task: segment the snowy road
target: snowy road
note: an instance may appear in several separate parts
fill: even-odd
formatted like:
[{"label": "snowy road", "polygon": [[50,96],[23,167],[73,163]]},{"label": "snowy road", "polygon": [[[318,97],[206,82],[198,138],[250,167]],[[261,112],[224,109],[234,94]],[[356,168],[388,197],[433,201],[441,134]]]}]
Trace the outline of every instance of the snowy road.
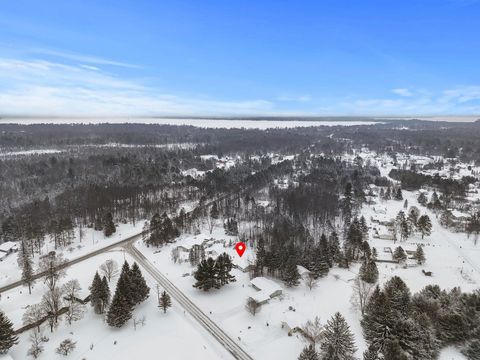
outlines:
[{"label": "snowy road", "polygon": [[224,347],[232,354],[235,359],[242,360],[253,360],[253,358],[247,353],[228,335],[206,315],[188,298],[155,267],[139,250],[135,248],[131,241],[123,245],[125,249],[158,283],[162,287],[196,320]]},{"label": "snowy road", "polygon": [[[63,269],[67,268],[73,265],[81,262],[90,258],[111,250],[118,247],[133,241],[139,238],[143,233],[139,233],[114,243],[91,252],[68,261],[61,265],[60,268]],[[4,292],[12,289],[18,286],[21,286],[23,282],[20,280],[11,283],[7,285],[0,287],[0,294]],[[40,278],[45,275],[45,272],[38,272],[33,277],[35,280]]]}]

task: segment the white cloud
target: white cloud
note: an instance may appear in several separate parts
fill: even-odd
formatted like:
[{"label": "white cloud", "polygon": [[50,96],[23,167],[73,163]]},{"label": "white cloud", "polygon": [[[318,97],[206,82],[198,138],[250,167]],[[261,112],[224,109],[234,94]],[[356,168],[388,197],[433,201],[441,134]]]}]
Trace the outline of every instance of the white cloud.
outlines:
[{"label": "white cloud", "polygon": [[397,89],[392,89],[392,91],[393,93],[403,97],[409,97],[413,96],[413,94],[409,89],[403,88],[395,88]]},{"label": "white cloud", "polygon": [[166,93],[159,93],[155,90],[134,81],[122,80],[113,75],[105,73],[96,67],[81,65],[75,66],[41,60],[30,60],[0,59],[0,113],[5,114],[36,115],[159,115],[208,114],[214,115],[229,114],[245,114],[268,113],[273,110],[273,103],[260,99],[240,101],[223,101],[200,98],[188,98]]},{"label": "white cloud", "polygon": [[59,62],[40,60],[23,60],[8,58],[0,58],[0,115],[60,115],[93,116],[190,115],[361,115],[367,116],[398,115],[474,115],[480,113],[480,86],[474,85],[435,91],[397,88],[391,91],[399,96],[389,95],[370,98],[359,96],[324,98],[317,95],[313,98],[309,95],[284,95],[274,99],[220,100],[202,96],[182,96],[158,90],[133,79],[123,79],[109,72],[104,71],[100,63],[84,62],[77,65],[69,65]]},{"label": "white cloud", "polygon": [[313,98],[309,95],[294,96],[282,95],[277,98],[278,101],[287,102],[297,102],[301,103],[310,102],[312,99]]}]

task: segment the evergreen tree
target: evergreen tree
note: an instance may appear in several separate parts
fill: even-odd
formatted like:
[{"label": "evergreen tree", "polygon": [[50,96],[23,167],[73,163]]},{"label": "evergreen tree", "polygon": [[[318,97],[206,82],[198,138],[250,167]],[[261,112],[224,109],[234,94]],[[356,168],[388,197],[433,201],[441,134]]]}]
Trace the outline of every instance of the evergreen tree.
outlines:
[{"label": "evergreen tree", "polygon": [[6,354],[10,348],[14,345],[18,343],[18,338],[15,334],[12,323],[0,309],[0,354]]},{"label": "evergreen tree", "polygon": [[405,252],[401,246],[398,246],[394,251],[393,255],[393,259],[401,263],[402,263],[407,260],[407,256]]},{"label": "evergreen tree", "polygon": [[301,353],[298,359],[299,360],[320,360],[318,354],[317,354],[313,345],[308,345],[310,346],[305,347]]},{"label": "evergreen tree", "polygon": [[321,346],[324,355],[323,355],[322,359],[327,360],[351,360],[355,359],[354,354],[356,350],[353,334],[343,316],[338,311],[326,324],[323,335],[324,337]]},{"label": "evergreen tree", "polygon": [[29,294],[31,294],[31,287],[34,281],[33,263],[29,252],[26,246],[25,241],[22,241],[20,250],[19,255],[19,261],[21,265],[22,269],[22,280],[23,284],[28,286]]},{"label": "evergreen tree", "polygon": [[227,253],[223,253],[217,257],[215,264],[217,276],[217,278],[221,286],[225,285],[231,282],[236,282],[235,276],[231,275],[230,273],[233,267],[233,264],[231,258]]},{"label": "evergreen tree", "polygon": [[339,262],[340,244],[339,239],[337,234],[334,230],[330,235],[329,239],[329,243],[328,245],[330,253],[330,259],[335,262],[337,263]]},{"label": "evergreen tree", "polygon": [[426,206],[426,205],[428,201],[427,197],[426,196],[422,191],[417,199],[418,203],[424,206]]},{"label": "evergreen tree", "polygon": [[379,360],[378,351],[373,345],[370,345],[367,350],[363,353],[363,360]]},{"label": "evergreen tree", "polygon": [[107,237],[111,236],[116,230],[115,225],[113,221],[113,218],[112,213],[108,212],[104,217],[103,226],[104,235]]},{"label": "evergreen tree", "polygon": [[403,197],[401,188],[400,187],[398,188],[397,189],[395,193],[395,200],[399,200],[397,201],[403,200]]},{"label": "evergreen tree", "polygon": [[110,303],[111,297],[111,295],[108,281],[105,275],[102,279],[101,282],[101,293],[100,300],[101,298],[103,308],[106,309]]},{"label": "evergreen tree", "polygon": [[132,313],[133,309],[128,300],[125,298],[124,293],[125,289],[121,289],[121,285],[117,283],[117,287],[111,304],[109,309],[107,313],[106,320],[107,324],[113,327],[121,327],[132,317]]},{"label": "evergreen tree", "polygon": [[97,270],[94,276],[91,286],[89,287],[90,293],[90,302],[92,307],[93,307],[96,314],[102,314],[106,308],[107,304],[105,302],[104,304],[102,289],[102,282],[99,275]]},{"label": "evergreen tree", "polygon": [[426,260],[424,253],[423,247],[420,245],[418,245],[415,254],[415,259],[416,259],[418,264],[421,265],[423,265]]},{"label": "evergreen tree", "polygon": [[194,279],[195,277],[196,282],[193,287],[204,290],[204,291],[208,291],[213,288],[220,288],[219,282],[218,282],[216,269],[215,265],[215,261],[210,257],[208,259],[201,261],[196,270],[194,274]]},{"label": "evergreen tree", "polygon": [[130,292],[133,304],[138,304],[144,301],[148,298],[150,289],[146,283],[146,282],[137,263],[134,262],[130,270],[129,274]]},{"label": "evergreen tree", "polygon": [[374,247],[373,246],[371,256],[372,260],[376,260],[378,257],[378,253],[376,248]]},{"label": "evergreen tree", "polygon": [[136,294],[133,294],[133,289],[132,282],[130,278],[130,266],[127,261],[124,261],[117,285],[116,293],[118,290],[122,292],[122,297],[132,306],[136,304],[137,296]]},{"label": "evergreen tree", "polygon": [[213,219],[218,219],[219,217],[219,212],[218,207],[216,202],[214,202],[210,210],[210,217]]},{"label": "evergreen tree", "polygon": [[422,238],[423,240],[424,236],[429,236],[431,233],[432,228],[432,224],[430,218],[427,216],[429,215],[422,215],[418,220],[417,227],[421,234],[422,234]]},{"label": "evergreen tree", "polygon": [[256,266],[257,270],[260,275],[263,275],[263,269],[266,265],[266,253],[264,245],[264,241],[262,237],[261,236],[258,240],[257,244],[256,255]]},{"label": "evergreen tree", "polygon": [[159,308],[161,308],[166,314],[167,309],[172,306],[170,295],[167,294],[166,291],[163,291],[162,294],[159,299]]},{"label": "evergreen tree", "polygon": [[375,261],[371,260],[368,260],[364,261],[360,268],[359,273],[361,280],[372,284],[376,283],[378,280],[378,276],[379,274]]},{"label": "evergreen tree", "polygon": [[[282,279],[285,283],[287,287],[297,286],[301,277],[298,271],[296,263],[293,257],[289,257],[289,259],[286,264],[285,268],[283,270],[282,275]],[[326,264],[326,265],[328,269],[328,264]]]},{"label": "evergreen tree", "polygon": [[327,238],[325,234],[322,234],[320,238],[319,246],[321,255],[324,259],[330,268],[333,264],[333,260],[331,257],[331,255]]},{"label": "evergreen tree", "polygon": [[469,341],[467,343],[462,352],[469,360],[480,360],[480,339],[476,338]]}]

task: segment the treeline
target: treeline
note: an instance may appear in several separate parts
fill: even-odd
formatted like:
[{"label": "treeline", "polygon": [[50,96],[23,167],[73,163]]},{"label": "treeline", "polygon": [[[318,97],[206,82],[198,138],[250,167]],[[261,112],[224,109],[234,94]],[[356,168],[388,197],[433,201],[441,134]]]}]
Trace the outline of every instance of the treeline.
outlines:
[{"label": "treeline", "polygon": [[463,293],[458,287],[448,291],[440,289],[437,285],[430,285],[412,296],[408,287],[401,278],[394,276],[381,289],[378,285],[373,292],[368,302],[361,322],[365,338],[369,346],[364,355],[364,360],[381,358],[390,359],[405,359],[427,360],[436,358],[441,348],[452,345],[461,348],[462,352],[468,359],[477,360],[480,353],[480,291],[476,290],[472,293]]},{"label": "treeline", "polygon": [[462,197],[465,195],[466,187],[477,180],[471,177],[463,177],[461,181],[449,178],[442,178],[438,175],[434,175],[434,176],[422,174],[410,170],[392,169],[389,174],[389,176],[396,180],[401,181],[402,187],[407,190],[417,190],[424,186],[430,186],[439,189],[444,195],[449,196],[449,195]]}]

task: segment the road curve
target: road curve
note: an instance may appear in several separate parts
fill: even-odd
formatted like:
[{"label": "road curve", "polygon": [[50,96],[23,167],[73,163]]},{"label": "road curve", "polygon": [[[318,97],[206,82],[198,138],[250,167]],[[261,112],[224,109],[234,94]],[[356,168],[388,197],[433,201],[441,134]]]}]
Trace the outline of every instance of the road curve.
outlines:
[{"label": "road curve", "polygon": [[185,294],[166,278],[131,242],[123,245],[127,253],[131,255],[164,289],[166,291],[196,320],[227,350],[232,354],[235,359],[242,360],[253,360],[253,358],[247,353],[228,335],[195,305]]}]

